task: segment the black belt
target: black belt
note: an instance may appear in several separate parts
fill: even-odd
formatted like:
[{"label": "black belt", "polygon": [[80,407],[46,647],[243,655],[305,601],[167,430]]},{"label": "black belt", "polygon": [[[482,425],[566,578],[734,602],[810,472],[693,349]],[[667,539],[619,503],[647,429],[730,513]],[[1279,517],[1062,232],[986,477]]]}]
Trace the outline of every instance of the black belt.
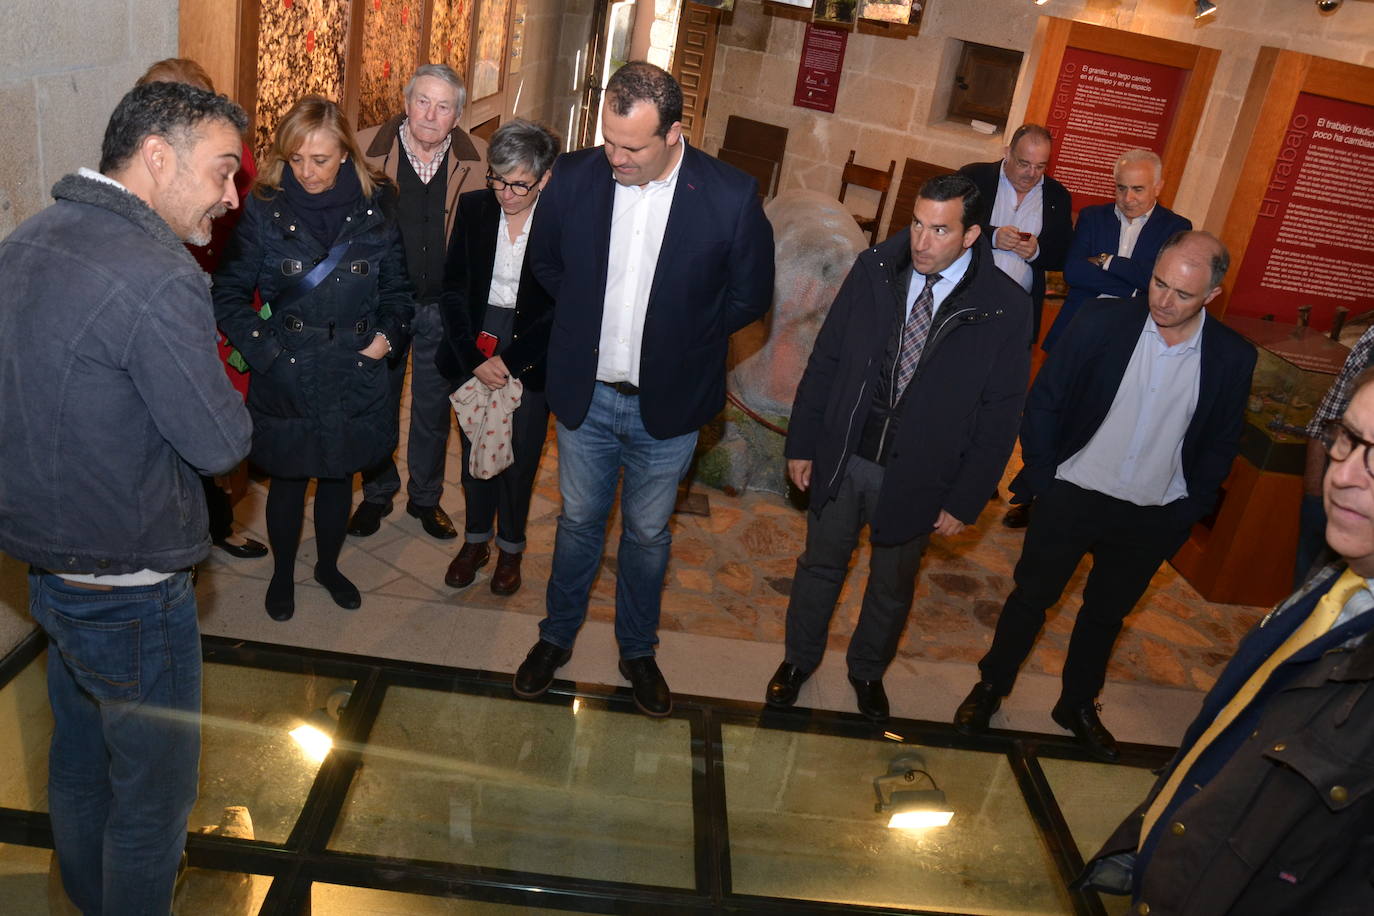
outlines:
[{"label": "black belt", "polygon": [[[337,325],[332,322],[324,325],[305,323],[296,315],[283,315],[281,319],[283,327],[287,330],[298,333],[302,332],[307,329],[327,331],[332,337]],[[354,332],[358,335],[362,335],[366,333],[370,326],[367,318],[357,320],[353,327]]]},{"label": "black belt", "polygon": [[598,380],[600,384],[606,385],[622,395],[631,396],[638,396],[640,393],[640,389],[627,381],[619,381],[615,382],[603,381]]}]

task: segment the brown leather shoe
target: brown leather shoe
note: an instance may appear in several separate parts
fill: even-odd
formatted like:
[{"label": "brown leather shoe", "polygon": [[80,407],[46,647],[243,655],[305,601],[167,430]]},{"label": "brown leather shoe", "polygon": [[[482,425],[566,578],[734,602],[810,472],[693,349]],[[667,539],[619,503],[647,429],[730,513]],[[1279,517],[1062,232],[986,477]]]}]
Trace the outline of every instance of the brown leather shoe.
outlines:
[{"label": "brown leather shoe", "polygon": [[490,589],[495,594],[505,596],[511,595],[518,591],[522,583],[521,574],[521,567],[522,553],[509,553],[498,548],[498,555],[496,565],[490,581]]},{"label": "brown leather shoe", "polygon": [[445,584],[456,589],[466,588],[474,581],[477,570],[487,564],[490,558],[490,549],[487,542],[481,543],[465,543],[449,566],[445,576]]}]

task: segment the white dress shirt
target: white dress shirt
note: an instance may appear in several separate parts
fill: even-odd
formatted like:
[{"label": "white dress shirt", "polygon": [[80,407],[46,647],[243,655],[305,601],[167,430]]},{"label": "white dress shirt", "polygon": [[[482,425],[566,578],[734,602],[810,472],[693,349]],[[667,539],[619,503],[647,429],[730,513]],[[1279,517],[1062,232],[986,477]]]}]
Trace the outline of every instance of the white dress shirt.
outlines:
[{"label": "white dress shirt", "polygon": [[615,183],[607,276],[596,378],[600,381],[639,383],[641,343],[651,288],[686,146],[685,140],[680,140],[677,162],[667,176],[640,186]]},{"label": "white dress shirt", "polygon": [[[1118,245],[1116,256],[1127,258],[1132,256],[1141,231],[1153,212],[1154,207],[1139,217],[1133,220],[1126,216],[1117,205],[1114,209],[1114,213],[1120,225]],[[1098,298],[1117,298],[1116,294],[1106,293],[1101,293]],[[1112,257],[1108,257],[1101,266],[1104,270],[1108,268]]]},{"label": "white dress shirt", "polygon": [[522,230],[514,241],[510,241],[507,215],[503,209],[500,213],[496,249],[488,298],[488,305],[503,308],[515,308],[528,238],[538,200],[530,207]]},{"label": "white dress shirt", "polygon": [[1182,469],[1183,440],[1197,404],[1200,378],[1202,330],[1207,319],[1205,309],[1195,333],[1188,340],[1172,346],[1166,344],[1154,321],[1147,317],[1106,418],[1086,446],[1058,466],[1055,477],[1081,487],[1144,506],[1164,505],[1189,495]]},{"label": "white dress shirt", "polygon": [[[1018,203],[1018,193],[1007,177],[1004,166],[998,168],[998,188],[990,219],[994,234],[1003,225],[1015,225],[1020,231],[1030,233],[1038,238],[1043,228],[1043,194],[1044,178],[1040,178]],[[995,265],[1029,293],[1033,283],[1033,273],[1028,261],[1013,251],[993,246],[993,257]],[[1040,253],[1038,247],[1031,260]]]}]

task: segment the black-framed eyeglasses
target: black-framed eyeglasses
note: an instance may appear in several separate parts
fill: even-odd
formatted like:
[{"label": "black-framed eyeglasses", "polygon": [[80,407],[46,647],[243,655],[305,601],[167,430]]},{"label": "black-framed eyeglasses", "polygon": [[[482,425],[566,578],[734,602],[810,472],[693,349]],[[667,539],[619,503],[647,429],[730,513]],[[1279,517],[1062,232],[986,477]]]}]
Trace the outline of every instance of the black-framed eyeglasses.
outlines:
[{"label": "black-framed eyeglasses", "polygon": [[1374,442],[1363,438],[1350,429],[1340,418],[1327,421],[1321,433],[1321,442],[1329,458],[1334,461],[1343,461],[1349,458],[1357,446],[1361,446],[1365,449],[1363,463],[1366,472],[1374,478],[1374,468],[1371,464],[1371,457],[1374,453]]},{"label": "black-framed eyeglasses", "polygon": [[537,187],[537,183],[533,184],[519,181],[508,181],[489,171],[486,176],[486,185],[488,189],[493,191],[508,190],[515,195],[521,197],[527,196]]}]

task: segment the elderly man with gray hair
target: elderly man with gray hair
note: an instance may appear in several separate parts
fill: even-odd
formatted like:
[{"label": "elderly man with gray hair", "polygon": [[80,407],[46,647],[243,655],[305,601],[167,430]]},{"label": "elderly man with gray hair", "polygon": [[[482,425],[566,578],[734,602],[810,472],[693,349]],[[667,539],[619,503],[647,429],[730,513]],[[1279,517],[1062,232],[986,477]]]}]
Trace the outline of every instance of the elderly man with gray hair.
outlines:
[{"label": "elderly man with gray hair", "polygon": [[[457,126],[468,94],[462,78],[446,64],[425,64],[417,68],[404,90],[405,110],[382,125],[360,131],[357,138],[368,164],[387,175],[399,188],[398,217],[410,278],[415,287],[416,309],[413,325],[410,423],[407,441],[408,482],[406,512],[419,520],[427,534],[440,539],[456,538],[457,531],[441,506],[447,445],[452,418],[448,395],[451,387],[435,367],[435,355],[443,335],[438,303],[442,289],[446,252],[457,222],[459,194],[482,188],[486,172],[486,144]],[[363,499],[348,523],[348,534],[360,537],[375,534],[400,490],[400,477],[393,458],[363,473]],[[393,409],[399,411],[407,357],[403,351],[392,355],[391,390]]]}]

